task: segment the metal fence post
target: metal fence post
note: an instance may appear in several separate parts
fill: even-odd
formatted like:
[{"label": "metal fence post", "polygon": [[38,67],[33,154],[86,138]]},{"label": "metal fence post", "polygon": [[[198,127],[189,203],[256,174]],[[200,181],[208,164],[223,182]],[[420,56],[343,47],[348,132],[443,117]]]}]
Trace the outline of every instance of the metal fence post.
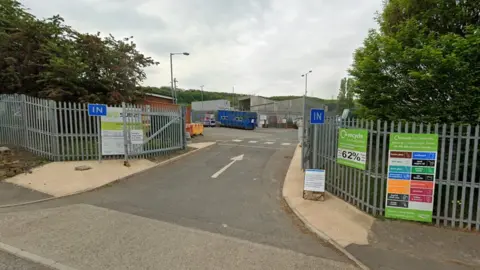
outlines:
[{"label": "metal fence post", "polygon": [[126,106],[125,102],[122,102],[122,113],[123,127],[124,145],[124,163],[125,165],[128,164],[128,138],[127,119],[127,113]]},{"label": "metal fence post", "polygon": [[23,147],[27,149],[29,148],[28,130],[28,126],[27,119],[28,121],[27,114],[27,104],[26,97],[25,95],[21,95],[21,105],[22,111],[21,116],[21,120],[23,123],[23,131],[24,129],[23,136]]},{"label": "metal fence post", "polygon": [[319,155],[318,146],[318,139],[319,141],[318,135],[319,131],[318,128],[318,124],[314,125],[313,134],[313,147],[312,151],[313,159],[313,165],[312,167],[316,169],[319,169],[318,162],[318,153]]},{"label": "metal fence post", "polygon": [[181,109],[181,123],[180,123],[182,138],[182,150],[186,149],[187,144],[186,135],[186,107],[182,106]]},{"label": "metal fence post", "polygon": [[49,152],[50,152],[50,156],[55,160],[59,160],[60,158],[58,136],[58,128],[57,111],[56,102],[52,100],[49,100],[48,104],[49,110],[49,122],[50,130],[49,134],[50,138],[50,144],[52,147]]},{"label": "metal fence post", "polygon": [[301,149],[302,147],[301,156],[301,166],[302,170],[305,170],[305,151],[306,143],[305,145],[306,135],[306,127],[307,123],[306,118],[306,95],[304,95],[303,98],[303,117],[302,134]]},{"label": "metal fence post", "polygon": [[97,145],[98,151],[98,160],[100,164],[102,161],[102,139],[101,122],[101,117],[98,117],[98,116],[94,118],[96,118],[97,129],[98,135],[97,133],[98,140]]}]

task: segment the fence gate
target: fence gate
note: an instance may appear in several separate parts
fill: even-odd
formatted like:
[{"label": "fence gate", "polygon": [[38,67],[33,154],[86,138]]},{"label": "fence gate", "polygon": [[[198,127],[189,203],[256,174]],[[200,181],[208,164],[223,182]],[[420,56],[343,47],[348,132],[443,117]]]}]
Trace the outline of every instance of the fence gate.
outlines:
[{"label": "fence gate", "polygon": [[132,106],[124,105],[122,108],[122,114],[124,133],[124,142],[126,150],[124,157],[126,161],[130,158],[144,158],[164,154],[171,151],[186,148],[185,123],[185,113],[184,108],[180,106],[176,107],[162,107],[140,106]]}]

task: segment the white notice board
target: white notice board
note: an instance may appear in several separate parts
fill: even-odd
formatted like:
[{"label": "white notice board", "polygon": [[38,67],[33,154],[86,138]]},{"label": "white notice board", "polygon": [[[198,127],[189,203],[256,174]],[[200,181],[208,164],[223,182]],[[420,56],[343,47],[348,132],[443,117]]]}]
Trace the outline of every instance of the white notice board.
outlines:
[{"label": "white notice board", "polygon": [[313,169],[306,169],[305,171],[304,184],[304,190],[307,191],[321,192],[325,192],[325,170]]}]

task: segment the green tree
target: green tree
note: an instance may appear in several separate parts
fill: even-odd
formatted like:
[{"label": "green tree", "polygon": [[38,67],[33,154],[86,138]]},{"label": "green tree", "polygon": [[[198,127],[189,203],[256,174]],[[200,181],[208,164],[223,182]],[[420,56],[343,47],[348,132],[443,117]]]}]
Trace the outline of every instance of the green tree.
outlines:
[{"label": "green tree", "polygon": [[362,47],[356,50],[350,74],[356,79],[355,89],[364,117],[392,120],[401,120],[449,123],[477,123],[480,118],[480,8],[478,1],[456,0],[391,0],[385,2],[383,12],[378,16],[379,30],[371,30]]},{"label": "green tree", "polygon": [[0,0],[0,93],[17,93],[63,101],[98,102],[114,104],[124,101],[130,102],[142,97],[143,93],[139,85],[146,77],[144,68],[158,63],[138,51],[131,37],[118,40],[111,36],[103,37],[98,33],[93,35],[78,32],[65,24],[63,19],[59,15],[43,20],[39,20],[29,13],[15,0]]},{"label": "green tree", "polygon": [[354,92],[355,83],[354,79],[350,78],[342,78],[340,85],[339,93],[337,97],[338,105],[337,109],[340,114],[344,109],[351,109],[355,107],[354,98],[355,93]]}]

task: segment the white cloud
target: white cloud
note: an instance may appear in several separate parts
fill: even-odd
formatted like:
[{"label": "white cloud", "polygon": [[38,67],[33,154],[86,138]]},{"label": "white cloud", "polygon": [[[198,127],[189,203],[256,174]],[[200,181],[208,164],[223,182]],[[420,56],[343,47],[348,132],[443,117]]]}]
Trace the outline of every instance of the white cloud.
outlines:
[{"label": "white cloud", "polygon": [[382,0],[305,0],[301,1],[285,0],[79,0],[74,1],[54,0],[22,0],[23,4],[29,8],[33,14],[44,18],[58,13],[66,19],[66,23],[81,31],[111,33],[118,37],[133,36],[141,51],[161,62],[160,66],[147,69],[148,78],[144,85],[159,86],[170,84],[169,52],[190,52],[190,56],[174,56],[174,74],[182,88],[198,88],[204,84],[206,90],[230,91],[234,84],[237,92],[258,94],[263,96],[302,94],[304,83],[300,75],[313,68],[309,81],[309,94],[325,98],[336,96],[340,80],[352,62],[352,54],[361,44],[369,29],[375,27],[374,13],[381,8]]}]

